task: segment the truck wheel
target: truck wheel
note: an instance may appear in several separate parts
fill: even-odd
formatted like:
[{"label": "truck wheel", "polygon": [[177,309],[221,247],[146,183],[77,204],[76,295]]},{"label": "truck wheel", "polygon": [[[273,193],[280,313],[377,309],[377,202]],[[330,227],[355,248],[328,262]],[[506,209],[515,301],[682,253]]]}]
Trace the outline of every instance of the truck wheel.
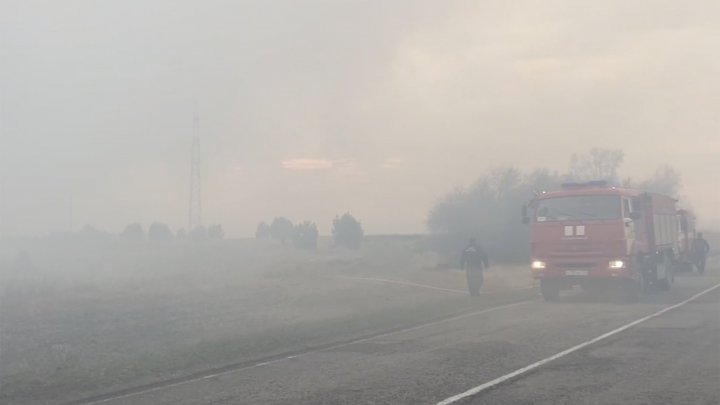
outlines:
[{"label": "truck wheel", "polygon": [[560,287],[557,282],[552,281],[548,280],[541,280],[541,284],[540,284],[542,296],[545,301],[553,301],[557,300],[560,291]]}]

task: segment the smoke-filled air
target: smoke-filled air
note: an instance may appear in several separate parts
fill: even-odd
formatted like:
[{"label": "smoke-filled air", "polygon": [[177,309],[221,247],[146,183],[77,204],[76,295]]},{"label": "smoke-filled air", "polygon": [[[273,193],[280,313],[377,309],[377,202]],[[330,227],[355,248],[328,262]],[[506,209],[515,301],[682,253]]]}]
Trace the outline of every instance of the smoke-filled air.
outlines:
[{"label": "smoke-filled air", "polygon": [[366,0],[201,0],[105,1],[0,0],[0,403],[26,405],[281,404],[720,404],[720,257],[716,254],[720,239],[720,2],[707,0],[574,1]]}]

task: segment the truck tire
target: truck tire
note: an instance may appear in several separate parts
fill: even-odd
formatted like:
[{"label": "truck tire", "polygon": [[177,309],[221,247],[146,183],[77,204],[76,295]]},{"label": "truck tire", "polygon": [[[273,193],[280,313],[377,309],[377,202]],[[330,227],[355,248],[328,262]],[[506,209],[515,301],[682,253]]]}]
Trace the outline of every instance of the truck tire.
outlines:
[{"label": "truck tire", "polygon": [[639,277],[640,278],[639,282],[641,291],[646,294],[654,292],[656,290],[657,282],[657,275],[655,272],[655,268],[649,264],[645,263],[641,269]]},{"label": "truck tire", "polygon": [[556,301],[559,295],[560,290],[560,286],[557,282],[550,280],[541,280],[540,286],[542,295],[544,300],[549,302]]}]

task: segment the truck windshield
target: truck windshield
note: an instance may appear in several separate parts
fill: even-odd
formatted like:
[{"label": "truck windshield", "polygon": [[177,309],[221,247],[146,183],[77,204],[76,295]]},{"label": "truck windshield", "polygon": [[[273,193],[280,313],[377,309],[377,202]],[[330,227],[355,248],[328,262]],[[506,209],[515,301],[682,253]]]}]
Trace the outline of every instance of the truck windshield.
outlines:
[{"label": "truck windshield", "polygon": [[536,212],[536,221],[539,222],[569,220],[614,219],[620,218],[621,213],[620,196],[573,196],[571,197],[563,197],[544,199],[539,201]]}]

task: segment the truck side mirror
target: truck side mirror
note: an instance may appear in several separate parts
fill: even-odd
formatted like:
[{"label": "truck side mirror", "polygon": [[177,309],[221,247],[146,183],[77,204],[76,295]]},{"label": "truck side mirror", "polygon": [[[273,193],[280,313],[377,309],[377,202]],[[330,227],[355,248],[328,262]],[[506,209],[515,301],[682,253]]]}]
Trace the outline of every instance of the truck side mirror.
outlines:
[{"label": "truck side mirror", "polygon": [[640,219],[641,219],[641,213],[637,211],[634,211],[629,214],[630,219],[636,221]]}]

